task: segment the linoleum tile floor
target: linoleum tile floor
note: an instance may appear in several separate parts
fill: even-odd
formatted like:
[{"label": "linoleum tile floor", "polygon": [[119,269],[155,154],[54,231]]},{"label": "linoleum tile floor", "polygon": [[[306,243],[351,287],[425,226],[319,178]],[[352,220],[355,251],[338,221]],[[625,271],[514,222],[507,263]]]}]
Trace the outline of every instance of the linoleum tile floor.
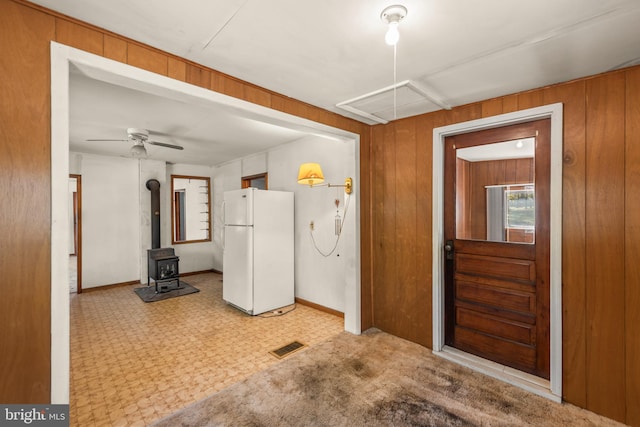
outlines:
[{"label": "linoleum tile floor", "polygon": [[70,308],[71,348],[70,421],[72,426],[144,426],[281,361],[268,352],[297,340],[311,347],[340,333],[343,329],[343,318],[299,304],[285,307],[283,311],[295,308],[285,315],[269,317],[250,316],[226,304],[222,299],[222,276],[216,273],[206,273],[181,278],[186,282],[199,289],[198,293],[146,304],[132,291],[141,284],[103,289],[71,295]]}]

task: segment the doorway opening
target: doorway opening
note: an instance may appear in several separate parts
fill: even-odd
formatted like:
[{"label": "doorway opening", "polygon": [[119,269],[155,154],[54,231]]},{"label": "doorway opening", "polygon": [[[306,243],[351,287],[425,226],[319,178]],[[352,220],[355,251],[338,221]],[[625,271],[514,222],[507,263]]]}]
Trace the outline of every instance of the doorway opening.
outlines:
[{"label": "doorway opening", "polygon": [[[353,161],[349,166],[349,174],[359,176],[359,134],[336,128],[186,83],[51,41],[51,212],[51,404],[65,404],[69,403],[70,349],[68,261],[69,232],[68,217],[69,142],[69,93],[70,67],[74,67],[93,79],[186,102],[207,103],[222,105],[240,116],[256,118],[267,124],[304,131],[314,135],[320,134],[330,139],[348,143]],[[346,270],[344,292],[345,314],[344,329],[355,334],[360,334],[360,230],[354,229],[345,241],[346,251],[351,259]],[[354,217],[359,217],[359,199],[358,184],[356,180]]]},{"label": "doorway opening", "polygon": [[70,243],[69,250],[69,284],[71,293],[82,293],[82,186],[81,175],[75,174],[69,174],[69,226],[70,232],[69,239]]},{"label": "doorway opening", "polygon": [[[556,401],[562,400],[562,289],[561,285],[562,201],[562,104],[549,105],[433,129],[433,258],[433,350],[435,354]],[[447,344],[446,321],[446,293],[445,278],[447,274],[446,257],[447,238],[445,240],[445,141],[447,137],[530,122],[542,119],[551,119],[550,150],[549,199],[550,203],[548,227],[549,234],[549,371],[548,380],[509,366],[476,355]],[[521,192],[520,196],[526,198],[527,187],[512,189]],[[518,232],[526,236],[526,224],[520,226]],[[489,245],[495,242],[484,242]]]}]

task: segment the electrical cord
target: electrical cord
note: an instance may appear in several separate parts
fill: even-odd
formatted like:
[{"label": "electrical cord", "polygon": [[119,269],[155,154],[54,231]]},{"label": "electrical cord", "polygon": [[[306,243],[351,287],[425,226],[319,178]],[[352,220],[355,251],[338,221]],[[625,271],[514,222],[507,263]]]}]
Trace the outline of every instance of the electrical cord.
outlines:
[{"label": "electrical cord", "polygon": [[349,204],[351,196],[349,195],[345,204],[345,208],[343,214],[343,218],[340,224],[339,232],[334,245],[330,252],[326,253],[324,252],[318,247],[313,234],[313,230],[310,229],[310,235],[314,246],[318,253],[325,257],[325,258],[331,256],[335,251],[338,245],[342,232],[343,227],[346,220]]},{"label": "electrical cord", "polygon": [[261,314],[256,317],[268,318],[277,317],[285,315],[293,311],[297,308],[297,304],[294,303],[293,307],[286,311],[279,312],[281,311],[279,310],[273,311],[266,313]]}]

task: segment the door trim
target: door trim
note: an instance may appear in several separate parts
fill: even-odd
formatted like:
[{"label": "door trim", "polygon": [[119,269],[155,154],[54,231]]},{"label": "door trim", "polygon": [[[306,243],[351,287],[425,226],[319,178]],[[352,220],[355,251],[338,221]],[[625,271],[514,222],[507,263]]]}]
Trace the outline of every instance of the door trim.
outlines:
[{"label": "door trim", "polygon": [[82,176],[79,174],[69,174],[69,177],[76,179],[77,191],[76,189],[77,197],[77,211],[76,209],[77,219],[76,229],[77,234],[76,239],[77,243],[76,250],[77,273],[76,274],[77,285],[76,294],[82,294]]},{"label": "door trim", "polygon": [[[433,129],[433,135],[432,252],[433,353],[451,360],[558,402],[562,400],[562,175],[563,107],[561,103],[557,103],[529,109],[455,124]],[[443,255],[444,237],[443,222],[444,218],[443,205],[444,142],[446,137],[469,132],[482,130],[526,122],[550,117],[551,123],[550,218],[550,381],[541,380],[529,375],[445,346],[444,319],[444,259]]]}]

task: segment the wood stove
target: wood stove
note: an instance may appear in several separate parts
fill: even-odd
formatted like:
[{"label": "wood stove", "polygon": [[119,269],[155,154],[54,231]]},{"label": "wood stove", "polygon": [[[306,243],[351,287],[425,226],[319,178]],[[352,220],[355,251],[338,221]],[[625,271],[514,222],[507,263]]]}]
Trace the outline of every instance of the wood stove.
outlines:
[{"label": "wood stove", "polygon": [[174,248],[157,248],[148,250],[148,281],[147,286],[152,278],[155,282],[155,293],[167,292],[172,290],[181,288],[179,278],[179,257],[175,255]]}]

